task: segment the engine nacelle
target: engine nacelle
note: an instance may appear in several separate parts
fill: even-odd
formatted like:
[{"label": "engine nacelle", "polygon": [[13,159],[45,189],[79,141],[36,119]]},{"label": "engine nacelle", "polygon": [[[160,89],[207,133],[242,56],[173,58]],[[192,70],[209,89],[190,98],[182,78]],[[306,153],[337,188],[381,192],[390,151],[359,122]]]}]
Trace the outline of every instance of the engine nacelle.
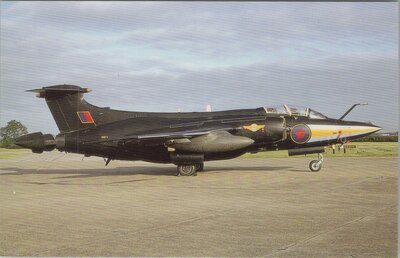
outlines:
[{"label": "engine nacelle", "polygon": [[225,131],[219,131],[215,132],[212,132],[206,135],[196,137],[187,142],[181,143],[172,144],[171,147],[175,148],[176,150],[193,153],[214,153],[232,151],[244,148],[254,143],[254,140],[247,137],[239,136],[235,136]]},{"label": "engine nacelle", "polygon": [[284,119],[280,118],[268,118],[265,124],[265,134],[267,138],[268,141],[277,141],[286,138],[286,127]]}]

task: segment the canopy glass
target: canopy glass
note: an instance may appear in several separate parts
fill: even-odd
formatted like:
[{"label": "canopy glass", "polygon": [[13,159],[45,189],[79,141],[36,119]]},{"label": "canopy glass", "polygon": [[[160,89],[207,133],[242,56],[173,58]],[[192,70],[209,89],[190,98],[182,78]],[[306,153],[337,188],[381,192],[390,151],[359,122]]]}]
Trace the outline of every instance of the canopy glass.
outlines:
[{"label": "canopy glass", "polygon": [[290,106],[285,104],[281,106],[271,107],[264,107],[265,110],[267,114],[284,114],[294,116],[301,116],[308,117],[312,119],[327,119],[328,117],[312,109],[299,106]]}]

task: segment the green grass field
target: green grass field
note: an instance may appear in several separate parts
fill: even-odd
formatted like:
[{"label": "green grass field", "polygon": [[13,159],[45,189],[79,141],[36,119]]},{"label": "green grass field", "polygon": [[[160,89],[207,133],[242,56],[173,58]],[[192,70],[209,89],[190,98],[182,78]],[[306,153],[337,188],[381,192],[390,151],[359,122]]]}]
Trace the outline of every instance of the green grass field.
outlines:
[{"label": "green grass field", "polygon": [[[353,142],[348,144],[349,148],[346,149],[346,153],[342,150],[338,151],[338,146],[336,146],[335,154],[333,154],[333,149],[327,146],[325,149],[324,157],[394,157],[398,156],[398,142]],[[262,157],[271,158],[277,158],[288,157],[287,151],[280,151],[261,152],[253,154],[248,153],[240,157],[242,158],[264,158]],[[303,157],[306,155],[300,155],[298,156],[291,156],[294,157]],[[309,156],[312,155],[317,155],[315,154],[308,154]]]},{"label": "green grass field", "polygon": [[[347,144],[352,148],[346,148],[346,154],[343,149],[339,151],[337,149],[335,155],[330,147],[326,147],[324,157],[393,157],[398,156],[398,142],[356,142]],[[287,151],[270,151],[268,152],[261,152],[253,154],[247,153],[239,158],[279,158],[288,157]],[[31,154],[31,151],[28,149],[8,149],[0,148],[0,159],[4,159]],[[295,157],[304,157],[304,154],[299,156],[292,156]],[[308,154],[311,155],[316,155],[314,154]]]},{"label": "green grass field", "polygon": [[29,149],[10,149],[0,148],[0,159],[4,159],[11,158],[19,156],[27,155],[31,153],[31,150]]}]

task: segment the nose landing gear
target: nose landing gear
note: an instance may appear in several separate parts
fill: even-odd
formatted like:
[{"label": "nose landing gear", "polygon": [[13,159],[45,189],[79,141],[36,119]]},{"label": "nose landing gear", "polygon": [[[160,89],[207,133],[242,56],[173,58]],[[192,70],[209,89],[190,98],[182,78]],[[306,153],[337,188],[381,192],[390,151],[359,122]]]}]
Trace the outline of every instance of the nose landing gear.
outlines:
[{"label": "nose landing gear", "polygon": [[201,172],[204,171],[204,163],[198,163],[194,166],[196,166],[196,170],[197,172]]},{"label": "nose landing gear", "polygon": [[309,163],[309,167],[312,172],[318,172],[322,167],[323,157],[322,153],[318,153],[318,160],[314,160]]}]

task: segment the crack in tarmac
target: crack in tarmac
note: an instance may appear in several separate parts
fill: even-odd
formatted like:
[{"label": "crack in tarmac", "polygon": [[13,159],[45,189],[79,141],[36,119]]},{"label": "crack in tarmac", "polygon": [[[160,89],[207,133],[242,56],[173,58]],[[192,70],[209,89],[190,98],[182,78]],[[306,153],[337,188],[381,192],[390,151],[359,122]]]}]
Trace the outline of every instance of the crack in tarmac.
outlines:
[{"label": "crack in tarmac", "polygon": [[392,205],[376,210],[370,214],[362,217],[359,217],[355,219],[342,224],[336,227],[319,233],[306,238],[300,240],[285,246],[278,248],[277,247],[277,251],[266,255],[263,257],[273,257],[273,256],[282,252],[288,251],[290,249],[294,247],[311,241],[311,240],[323,235],[326,235],[339,230],[347,226],[358,222],[366,218],[370,217],[372,218],[376,216],[381,211],[395,207],[397,207],[397,205]]}]

